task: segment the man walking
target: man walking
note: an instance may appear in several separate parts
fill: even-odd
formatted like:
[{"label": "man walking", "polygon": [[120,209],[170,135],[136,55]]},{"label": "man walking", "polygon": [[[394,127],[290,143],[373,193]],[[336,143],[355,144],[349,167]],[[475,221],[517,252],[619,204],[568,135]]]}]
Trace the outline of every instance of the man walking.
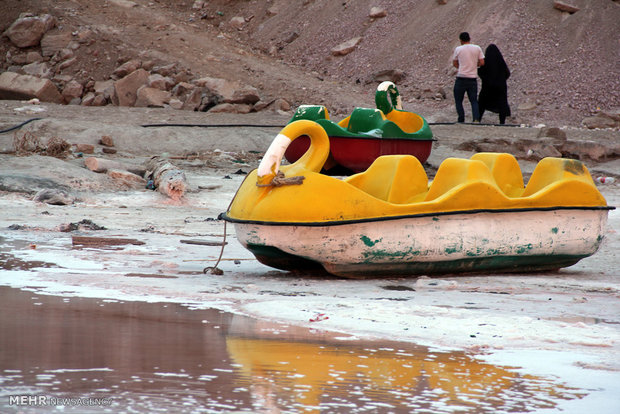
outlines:
[{"label": "man walking", "polygon": [[462,32],[459,36],[461,45],[455,48],[452,58],[453,65],[458,69],[454,87],[454,92],[455,104],[458,117],[458,122],[462,123],[465,119],[465,115],[463,105],[463,100],[466,92],[471,105],[473,121],[479,123],[480,117],[477,96],[477,68],[484,65],[484,55],[481,48],[477,45],[471,43],[469,32]]}]

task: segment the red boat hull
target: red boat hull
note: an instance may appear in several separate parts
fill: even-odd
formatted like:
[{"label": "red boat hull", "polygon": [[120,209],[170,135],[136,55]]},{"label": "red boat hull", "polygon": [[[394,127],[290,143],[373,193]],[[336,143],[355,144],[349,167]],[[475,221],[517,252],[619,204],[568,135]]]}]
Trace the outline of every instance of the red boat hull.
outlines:
[{"label": "red boat hull", "polygon": [[[330,137],[330,156],[323,169],[328,170],[337,165],[344,167],[357,173],[364,171],[381,155],[398,155],[407,154],[415,156],[423,164],[428,158],[432,148],[433,139],[419,140],[396,138],[362,138],[340,137]],[[310,139],[306,136],[300,136],[290,144],[285,153],[285,158],[292,164],[306,152],[310,145]]]}]

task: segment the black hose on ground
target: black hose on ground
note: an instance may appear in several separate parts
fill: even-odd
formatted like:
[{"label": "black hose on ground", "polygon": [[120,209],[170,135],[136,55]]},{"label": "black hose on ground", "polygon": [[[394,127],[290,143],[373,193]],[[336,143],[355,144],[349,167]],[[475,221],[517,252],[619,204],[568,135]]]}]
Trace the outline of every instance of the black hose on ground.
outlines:
[{"label": "black hose on ground", "polygon": [[3,133],[9,132],[20,128],[25,125],[33,121],[39,120],[44,118],[32,118],[19,124],[15,126],[8,128],[9,129],[0,130],[0,134]]},{"label": "black hose on ground", "polygon": [[249,127],[278,128],[283,128],[285,125],[274,125],[252,124],[176,124],[144,124],[140,126],[145,128],[152,127],[192,127],[215,128],[220,127],[224,128],[245,127]]},{"label": "black hose on ground", "polygon": [[[258,128],[282,128],[286,125],[274,125],[252,124],[176,124],[160,123],[158,124],[144,124],[140,127],[190,127],[213,128],[233,128],[237,127]],[[519,127],[522,125],[516,124],[503,124],[481,123],[460,123],[465,125],[486,126],[515,127]],[[432,123],[428,123],[428,125],[457,125],[457,122],[434,122]]]},{"label": "black hose on ground", "polygon": [[[149,128],[154,127],[189,127],[212,128],[238,128],[242,127],[247,128],[282,128],[286,125],[252,124],[190,124],[168,123],[158,123],[156,124],[143,124],[141,127]],[[0,134],[12,131],[18,129],[31,122],[42,119],[44,118],[31,118],[17,125],[0,131]],[[480,123],[462,123],[466,125],[487,126],[514,127],[520,127],[520,124],[502,124]],[[456,125],[456,122],[432,122],[427,125]]]}]

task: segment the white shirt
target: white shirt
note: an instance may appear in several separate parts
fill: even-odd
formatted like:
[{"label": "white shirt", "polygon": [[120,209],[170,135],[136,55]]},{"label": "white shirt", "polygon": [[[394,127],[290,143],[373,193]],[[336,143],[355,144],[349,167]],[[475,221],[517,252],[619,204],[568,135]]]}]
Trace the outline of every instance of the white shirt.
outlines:
[{"label": "white shirt", "polygon": [[477,71],[479,60],[485,58],[482,50],[478,45],[470,44],[464,44],[455,48],[452,58],[453,61],[458,59],[459,65],[457,75],[457,77],[468,78],[477,78]]}]

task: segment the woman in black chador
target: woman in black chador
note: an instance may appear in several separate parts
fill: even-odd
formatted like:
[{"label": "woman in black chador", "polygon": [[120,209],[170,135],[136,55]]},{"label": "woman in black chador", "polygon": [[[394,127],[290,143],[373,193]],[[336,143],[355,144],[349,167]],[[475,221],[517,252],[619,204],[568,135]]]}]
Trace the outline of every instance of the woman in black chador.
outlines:
[{"label": "woman in black chador", "polygon": [[507,98],[507,87],[506,80],[510,77],[510,72],[500,51],[495,44],[491,44],[486,48],[485,55],[485,65],[478,68],[478,74],[481,79],[481,90],[479,96],[479,113],[481,118],[486,110],[493,112],[498,113],[500,124],[504,124],[506,117],[511,115],[511,113]]}]

